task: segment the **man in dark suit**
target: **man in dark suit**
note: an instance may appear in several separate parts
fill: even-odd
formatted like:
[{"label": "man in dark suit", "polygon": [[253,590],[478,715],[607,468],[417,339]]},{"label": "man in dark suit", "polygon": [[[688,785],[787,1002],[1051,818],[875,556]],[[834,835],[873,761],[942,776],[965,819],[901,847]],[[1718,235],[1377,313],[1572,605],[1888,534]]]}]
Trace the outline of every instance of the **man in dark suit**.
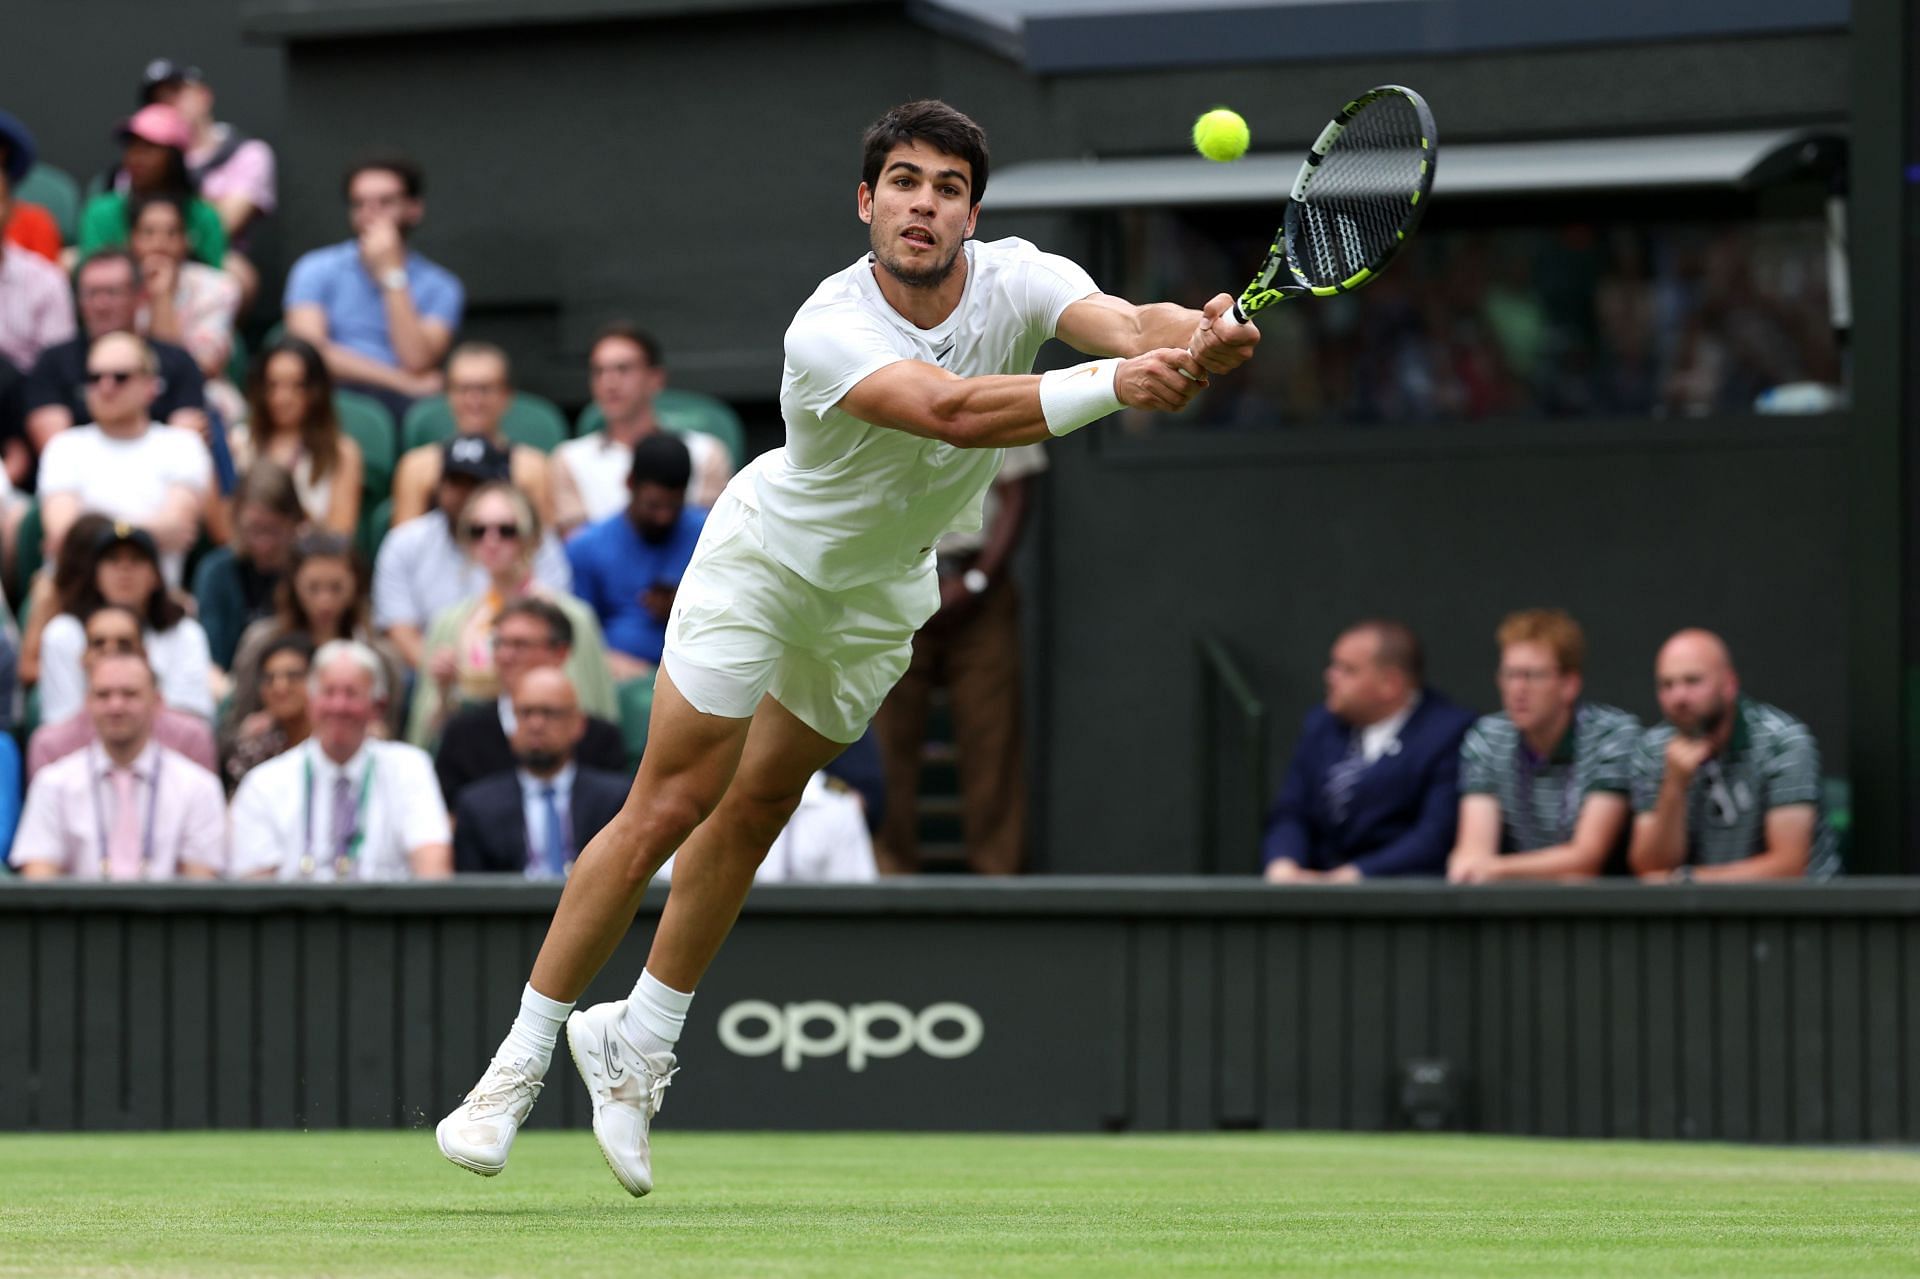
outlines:
[{"label": "man in dark suit", "polygon": [[1442,875],[1455,837],[1459,746],[1475,715],[1423,686],[1423,661],[1418,640],[1404,623],[1371,619],[1356,624],[1336,639],[1325,674],[1326,701],[1307,716],[1289,771],[1270,815],[1264,850],[1268,882],[1353,882],[1370,877]]},{"label": "man in dark suit", "polygon": [[[515,724],[511,699],[519,681],[529,670],[562,666],[568,659],[574,631],[565,614],[547,600],[530,595],[507,603],[501,610],[494,627],[494,657],[503,692],[495,705],[467,705],[455,713],[442,729],[435,767],[447,807],[454,812],[460,792],[470,783],[516,767],[510,739]],[[605,720],[586,715],[584,733],[576,754],[583,765],[631,776],[619,727]]]},{"label": "man in dark suit", "polygon": [[574,756],[585,731],[585,720],[572,684],[559,668],[541,667],[522,675],[512,699],[516,722],[511,744],[518,767],[469,784],[459,795],[454,845],[455,870],[459,872],[521,873],[536,879],[563,879],[583,846],[619,812],[629,789],[623,774],[577,765]]}]

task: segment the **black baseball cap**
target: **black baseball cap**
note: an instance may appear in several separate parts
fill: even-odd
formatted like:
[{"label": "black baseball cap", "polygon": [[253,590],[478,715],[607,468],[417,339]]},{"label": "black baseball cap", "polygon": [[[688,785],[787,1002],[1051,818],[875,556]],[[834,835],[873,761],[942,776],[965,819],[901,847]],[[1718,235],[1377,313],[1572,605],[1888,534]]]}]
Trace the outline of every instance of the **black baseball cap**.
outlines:
[{"label": "black baseball cap", "polygon": [[510,455],[487,438],[478,436],[456,436],[446,442],[443,452],[442,478],[459,477],[481,482],[509,479],[511,468]]},{"label": "black baseball cap", "polygon": [[151,103],[159,89],[168,84],[181,83],[207,84],[206,78],[199,67],[162,57],[149,61],[144,71],[139,101],[143,104]]},{"label": "black baseball cap", "polygon": [[116,522],[103,528],[96,538],[95,553],[101,557],[118,545],[131,545],[139,549],[157,564],[159,560],[158,548],[152,536],[143,528],[124,522]]}]

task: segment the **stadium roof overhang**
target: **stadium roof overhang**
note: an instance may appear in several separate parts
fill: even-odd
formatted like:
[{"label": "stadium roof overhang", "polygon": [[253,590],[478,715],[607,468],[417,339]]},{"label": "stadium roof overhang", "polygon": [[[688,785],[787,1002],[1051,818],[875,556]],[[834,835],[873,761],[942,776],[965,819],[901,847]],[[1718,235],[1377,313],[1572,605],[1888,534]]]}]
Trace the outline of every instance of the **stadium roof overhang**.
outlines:
[{"label": "stadium roof overhang", "polygon": [[[1800,128],[1642,137],[1441,145],[1433,193],[1446,197],[1552,195],[1591,191],[1747,187],[1804,173],[1827,173],[1844,141],[1833,128]],[[1258,154],[1225,166],[1194,156],[1028,162],[994,172],[983,204],[995,212],[1269,203],[1284,200],[1300,164],[1303,149],[1284,153]]]}]

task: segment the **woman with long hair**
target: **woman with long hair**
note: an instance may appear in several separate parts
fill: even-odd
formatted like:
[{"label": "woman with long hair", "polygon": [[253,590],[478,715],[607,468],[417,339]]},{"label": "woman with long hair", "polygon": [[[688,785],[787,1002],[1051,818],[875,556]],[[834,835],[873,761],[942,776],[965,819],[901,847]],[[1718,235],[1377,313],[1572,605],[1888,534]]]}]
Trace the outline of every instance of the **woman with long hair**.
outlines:
[{"label": "woman with long hair", "polygon": [[[59,722],[84,706],[86,685],[83,662],[86,645],[84,620],[105,603],[128,608],[143,618],[145,651],[166,705],[210,719],[213,714],[212,668],[206,634],[169,591],[162,575],[159,550],[149,533],[127,524],[105,523],[85,546],[90,553],[90,570],[61,596],[59,613],[47,623],[39,645],[39,687],[42,722]],[[82,527],[78,520],[68,536],[69,545]]]},{"label": "woman with long hair", "polygon": [[239,722],[234,738],[222,760],[222,776],[230,795],[250,769],[304,742],[311,731],[307,687],[314,647],[308,635],[289,632],[269,641],[261,652],[259,686],[261,708]]},{"label": "woman with long hair", "polygon": [[598,618],[583,602],[569,594],[551,591],[533,578],[532,565],[542,534],[539,518],[527,496],[509,482],[497,481],[480,486],[465,504],[455,530],[456,539],[470,560],[486,572],[489,586],[471,598],[440,613],[432,623],[424,643],[424,659],[407,728],[409,742],[425,747],[437,737],[440,727],[462,702],[494,702],[502,693],[492,654],[493,625],[501,609],[513,598],[535,593],[558,607],[573,625],[574,639],[564,669],[576,687],[582,711],[607,719],[617,718],[618,707]]},{"label": "woman with long hair", "polygon": [[[304,635],[315,649],[333,640],[357,639],[373,648],[386,664],[389,689],[402,688],[406,670],[389,645],[373,636],[370,624],[370,577],[348,539],[336,533],[314,530],[301,535],[295,542],[288,571],[277,588],[275,613],[250,625],[243,633],[232,665],[233,689],[225,720],[225,737],[228,741],[249,716],[261,708],[261,683],[264,654],[271,643],[285,635]],[[389,729],[398,728],[400,707],[397,696],[389,708]]]},{"label": "woman with long hair", "polygon": [[315,525],[347,537],[353,534],[359,520],[364,462],[358,442],[343,430],[335,408],[333,380],[319,352],[308,341],[285,336],[267,348],[254,363],[248,383],[246,423],[230,434],[236,463],[243,471],[260,459],[272,460],[292,474],[303,509]]},{"label": "woman with long hair", "polygon": [[22,633],[17,674],[21,687],[30,687],[38,682],[43,635],[48,625],[62,610],[62,601],[76,596],[83,584],[92,577],[97,556],[94,546],[103,532],[113,527],[113,520],[97,513],[84,513],[76,518],[70,527],[48,572],[37,573],[27,585],[26,613]]}]

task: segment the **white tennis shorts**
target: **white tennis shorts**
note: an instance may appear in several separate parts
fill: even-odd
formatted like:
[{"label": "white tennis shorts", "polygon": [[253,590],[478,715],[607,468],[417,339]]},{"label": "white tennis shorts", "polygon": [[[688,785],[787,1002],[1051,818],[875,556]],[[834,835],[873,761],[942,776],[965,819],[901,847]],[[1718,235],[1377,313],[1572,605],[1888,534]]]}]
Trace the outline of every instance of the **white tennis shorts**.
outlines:
[{"label": "white tennis shorts", "polygon": [[700,712],[733,718],[750,717],[768,692],[807,726],[830,740],[848,744],[859,738],[910,663],[912,636],[939,607],[939,586],[931,555],[920,571],[841,591],[821,589],[777,561],[764,547],[759,514],[729,489],[713,507],[679,587],[666,630],[663,664],[677,690]]}]

